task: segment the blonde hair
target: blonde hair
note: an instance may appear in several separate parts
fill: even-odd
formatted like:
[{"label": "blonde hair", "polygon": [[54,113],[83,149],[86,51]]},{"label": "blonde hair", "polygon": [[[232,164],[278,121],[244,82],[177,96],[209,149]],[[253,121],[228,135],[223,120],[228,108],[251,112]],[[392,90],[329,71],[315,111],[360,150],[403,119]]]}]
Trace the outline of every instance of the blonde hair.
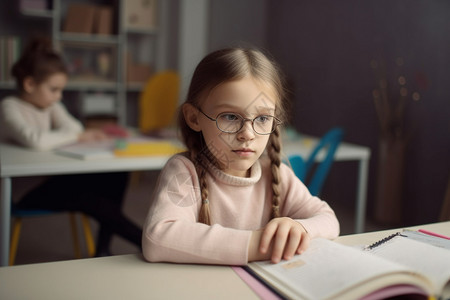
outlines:
[{"label": "blonde hair", "polygon": [[[204,95],[221,83],[241,79],[248,75],[269,85],[275,91],[277,99],[276,103],[275,116],[282,121],[286,121],[286,94],[280,70],[276,63],[267,56],[257,49],[239,48],[227,48],[210,53],[199,63],[194,72],[185,102],[199,108]],[[179,113],[178,123],[183,141],[188,149],[190,158],[194,162],[198,174],[202,201],[199,217],[199,222],[210,225],[211,221],[208,196],[208,188],[206,180],[207,164],[211,163],[219,167],[219,165],[213,154],[208,150],[201,132],[196,132],[189,127],[181,109]],[[279,169],[281,161],[281,150],[280,131],[278,126],[270,136],[267,148],[267,152],[271,162],[273,200],[272,205],[272,217],[279,217],[280,183]]]}]

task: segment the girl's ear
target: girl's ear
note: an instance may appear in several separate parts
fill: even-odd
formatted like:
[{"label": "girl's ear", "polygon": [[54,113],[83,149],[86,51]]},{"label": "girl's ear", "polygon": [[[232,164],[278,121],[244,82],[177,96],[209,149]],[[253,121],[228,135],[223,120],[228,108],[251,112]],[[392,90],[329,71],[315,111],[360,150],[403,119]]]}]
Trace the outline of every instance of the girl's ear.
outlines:
[{"label": "girl's ear", "polygon": [[34,91],[36,84],[35,80],[30,76],[28,76],[24,78],[23,83],[23,87],[26,93],[32,93]]},{"label": "girl's ear", "polygon": [[188,103],[185,103],[182,107],[183,114],[186,121],[189,127],[193,130],[197,132],[201,132],[201,127],[199,123],[199,110],[192,105]]}]

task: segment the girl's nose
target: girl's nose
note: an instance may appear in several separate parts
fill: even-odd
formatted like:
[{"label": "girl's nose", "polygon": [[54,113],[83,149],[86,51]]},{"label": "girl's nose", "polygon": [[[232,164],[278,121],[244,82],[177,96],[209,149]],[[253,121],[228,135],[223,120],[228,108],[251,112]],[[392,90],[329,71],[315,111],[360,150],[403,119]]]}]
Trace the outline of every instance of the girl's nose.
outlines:
[{"label": "girl's nose", "polygon": [[251,120],[247,120],[244,124],[240,131],[237,134],[237,138],[240,140],[251,140],[255,138],[255,133],[253,129]]}]

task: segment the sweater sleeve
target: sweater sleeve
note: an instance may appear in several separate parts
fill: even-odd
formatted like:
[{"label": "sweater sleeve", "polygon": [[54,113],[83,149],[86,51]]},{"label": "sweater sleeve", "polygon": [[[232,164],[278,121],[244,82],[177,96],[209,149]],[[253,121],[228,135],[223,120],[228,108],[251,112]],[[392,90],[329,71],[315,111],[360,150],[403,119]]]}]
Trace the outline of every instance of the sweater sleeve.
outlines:
[{"label": "sweater sleeve", "polygon": [[77,141],[79,135],[83,130],[82,124],[69,114],[63,105],[59,103],[55,103],[50,109],[50,115],[52,128],[50,130],[42,128],[38,126],[33,126],[27,119],[27,115],[22,112],[21,104],[17,101],[1,101],[2,108],[0,111],[2,122],[2,129],[9,138],[26,147],[37,150],[48,150]]},{"label": "sweater sleeve", "polygon": [[149,261],[154,262],[165,261],[181,263],[193,263],[239,265],[246,264],[248,257],[247,249],[250,241],[251,231],[229,228],[216,224],[210,226],[197,222],[200,205],[200,194],[197,175],[193,164],[187,159],[178,155],[170,160],[162,171],[155,192],[152,205],[144,225],[142,244],[144,257]]},{"label": "sweater sleeve", "polygon": [[285,191],[284,202],[282,209],[282,214],[290,217],[300,222],[309,234],[311,238],[320,237],[331,239],[336,238],[339,234],[339,223],[334,212],[328,204],[317,197],[311,195],[306,186],[298,179],[290,168],[283,164],[282,163],[281,168],[284,188],[281,190]]}]

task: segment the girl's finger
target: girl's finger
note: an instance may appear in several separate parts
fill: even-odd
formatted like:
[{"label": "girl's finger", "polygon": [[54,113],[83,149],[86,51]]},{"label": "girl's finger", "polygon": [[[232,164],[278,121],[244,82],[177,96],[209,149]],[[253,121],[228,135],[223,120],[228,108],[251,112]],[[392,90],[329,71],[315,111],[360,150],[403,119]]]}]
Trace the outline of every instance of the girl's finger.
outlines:
[{"label": "girl's finger", "polygon": [[299,248],[299,244],[301,243],[301,237],[302,237],[301,233],[295,230],[291,230],[289,234],[288,240],[285,247],[283,257],[286,261],[292,258],[297,252]]},{"label": "girl's finger", "polygon": [[277,230],[274,240],[273,250],[272,251],[272,259],[271,257],[272,262],[276,263],[280,261],[282,257],[285,250],[286,244],[288,240],[289,235],[290,227],[285,224],[281,223]]},{"label": "girl's finger", "polygon": [[269,248],[276,231],[277,231],[277,225],[273,222],[269,222],[265,228],[262,234],[260,242],[260,246],[259,248],[261,253],[266,253]]},{"label": "girl's finger", "polygon": [[301,238],[300,243],[297,250],[297,254],[301,254],[309,247],[310,239],[309,235],[306,233],[305,233],[301,235]]}]

